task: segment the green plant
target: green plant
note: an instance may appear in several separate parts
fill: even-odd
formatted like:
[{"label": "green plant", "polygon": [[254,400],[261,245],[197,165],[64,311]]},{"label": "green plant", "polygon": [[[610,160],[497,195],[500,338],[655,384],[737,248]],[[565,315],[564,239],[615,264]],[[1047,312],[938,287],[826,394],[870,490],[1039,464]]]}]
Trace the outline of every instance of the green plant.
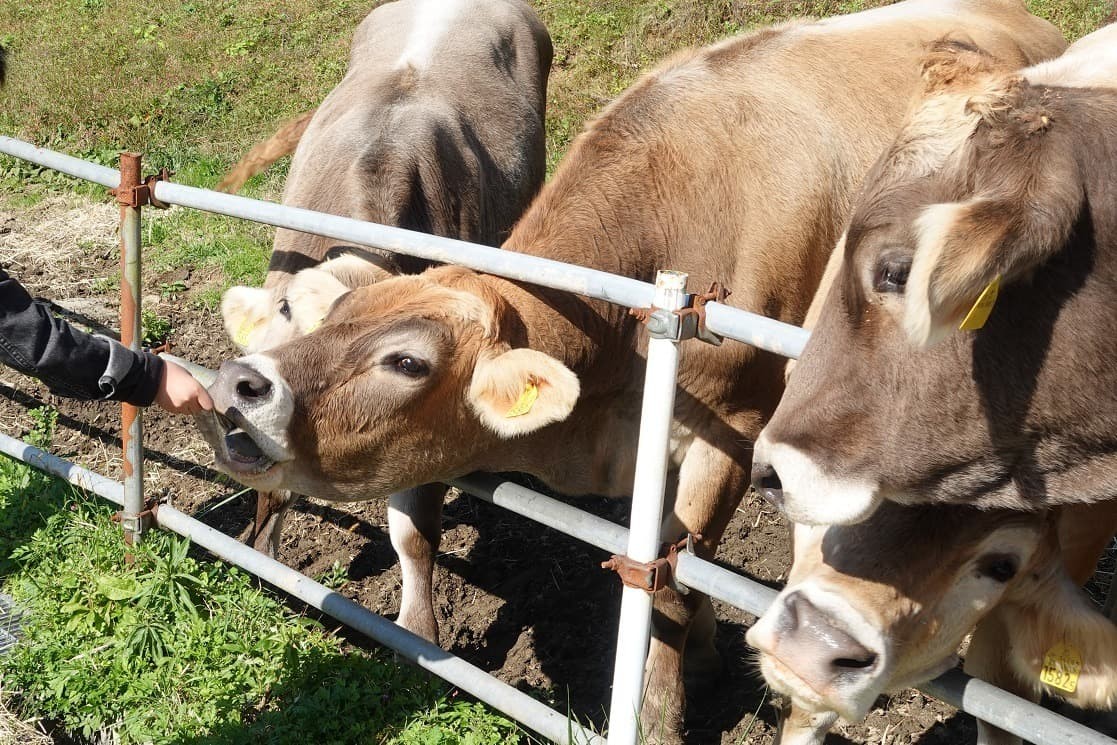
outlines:
[{"label": "green plant", "polygon": [[187,287],[186,283],[180,280],[169,282],[161,282],[158,288],[160,297],[165,300],[174,299],[178,295],[186,291]]},{"label": "green plant", "polygon": [[333,590],[337,590],[344,586],[349,580],[348,573],[348,567],[344,565],[336,559],[327,570],[320,575],[317,579],[323,585]]},{"label": "green plant", "polygon": [[163,317],[150,310],[144,309],[141,311],[142,331],[142,342],[148,346],[156,346],[165,342],[174,330],[171,320]]}]

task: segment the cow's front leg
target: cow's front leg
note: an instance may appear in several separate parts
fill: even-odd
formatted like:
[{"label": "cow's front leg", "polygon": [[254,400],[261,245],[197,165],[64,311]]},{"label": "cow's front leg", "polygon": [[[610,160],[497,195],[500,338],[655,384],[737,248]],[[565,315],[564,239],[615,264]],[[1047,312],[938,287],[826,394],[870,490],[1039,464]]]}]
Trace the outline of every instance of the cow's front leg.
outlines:
[{"label": "cow's front leg", "polygon": [[276,492],[259,492],[257,496],[255,520],[252,529],[245,542],[258,551],[272,558],[276,557],[280,546],[281,536],[285,514],[297,497],[288,491],[278,491]]},{"label": "cow's front leg", "polygon": [[780,710],[780,719],[774,745],[822,745],[826,735],[839,718],[837,712],[810,712],[797,706],[789,701]]},{"label": "cow's front leg", "polygon": [[400,612],[397,621],[402,627],[438,645],[438,628],[433,605],[433,576],[435,555],[441,539],[441,517],[446,487],[440,484],[429,484],[394,494],[390,497],[388,511],[389,538],[400,559],[402,582],[402,595]]},{"label": "cow's front leg", "polygon": [[[696,657],[710,667],[705,675],[717,675],[720,660],[713,646],[713,625],[709,597],[694,591],[683,594],[669,587],[655,594],[653,616],[653,635],[648,655],[646,693],[641,715],[641,729],[646,743],[681,743],[685,697],[683,685],[683,652],[689,647]],[[673,509],[664,521],[662,536],[665,541],[675,541],[687,533],[702,537],[694,542],[695,552],[703,558],[711,559],[735,508],[749,484],[748,453],[738,444],[727,445],[724,451],[697,438],[687,452],[679,473],[679,484]],[[694,640],[689,639],[692,628],[696,631]]]}]

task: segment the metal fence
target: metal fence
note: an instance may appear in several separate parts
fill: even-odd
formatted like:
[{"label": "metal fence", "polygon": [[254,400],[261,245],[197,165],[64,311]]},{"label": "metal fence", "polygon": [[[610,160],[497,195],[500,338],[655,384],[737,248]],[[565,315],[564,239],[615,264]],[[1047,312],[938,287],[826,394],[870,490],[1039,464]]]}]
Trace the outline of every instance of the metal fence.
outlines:
[{"label": "metal fence", "polygon": [[[122,341],[135,345],[136,334],[125,334],[139,316],[140,208],[149,201],[198,209],[474,269],[632,307],[678,308],[686,291],[686,275],[662,271],[655,285],[587,268],[444,238],[151,179],[141,182],[138,156],[124,156],[120,171],[40,148],[19,140],[0,136],[0,152],[114,189],[121,206],[121,230],[125,279],[122,283]],[[154,523],[181,534],[220,557],[243,568],[391,648],[552,741],[563,743],[605,743],[604,739],[530,697],[323,586],[164,504],[150,510]],[[475,475],[453,482],[462,490],[608,551],[642,561],[653,559],[658,546],[667,446],[676,382],[678,341],[663,333],[650,338],[630,530],[523,487],[488,475]],[[1117,745],[1113,739],[956,670],[923,685],[923,691],[1004,730],[1041,745]],[[651,597],[646,592],[624,588],[608,737],[608,745],[629,745],[636,742],[646,649],[650,632]],[[0,434],[0,451],[57,475],[122,505],[126,535],[137,540],[142,536],[142,432],[139,414],[134,412],[124,442],[134,450],[126,457],[124,485]],[[714,333],[790,357],[798,357],[808,336],[805,330],[711,301],[707,306],[707,327]],[[777,591],[685,552],[680,555],[676,575],[680,583],[756,615],[764,613]],[[189,364],[189,368],[203,380],[213,372]]]}]

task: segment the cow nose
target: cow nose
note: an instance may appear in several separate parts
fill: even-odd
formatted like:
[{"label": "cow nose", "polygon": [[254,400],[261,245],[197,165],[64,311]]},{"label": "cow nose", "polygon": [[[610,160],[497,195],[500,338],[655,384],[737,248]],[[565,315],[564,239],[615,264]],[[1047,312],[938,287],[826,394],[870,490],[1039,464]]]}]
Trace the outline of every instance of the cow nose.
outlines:
[{"label": "cow nose", "polygon": [[780,615],[779,632],[785,641],[793,643],[812,659],[821,678],[832,678],[844,674],[870,673],[877,661],[878,655],[860,643],[847,632],[837,626],[829,616],[820,610],[801,592],[792,592],[784,598],[784,612]]},{"label": "cow nose", "polygon": [[753,463],[752,474],[752,487],[770,503],[778,509],[782,507],[783,501],[782,485],[778,475],[771,464],[762,462]]},{"label": "cow nose", "polygon": [[256,370],[249,366],[237,361],[226,361],[221,365],[216,383],[231,392],[233,398],[245,404],[258,404],[267,401],[271,396],[273,389],[273,383]]}]

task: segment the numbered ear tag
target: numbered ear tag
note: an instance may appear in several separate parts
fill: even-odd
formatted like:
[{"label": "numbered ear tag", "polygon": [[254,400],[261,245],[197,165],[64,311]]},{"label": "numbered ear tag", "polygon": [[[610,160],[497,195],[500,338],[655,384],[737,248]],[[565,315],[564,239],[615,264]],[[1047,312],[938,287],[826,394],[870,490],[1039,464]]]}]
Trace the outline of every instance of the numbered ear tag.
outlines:
[{"label": "numbered ear tag", "polygon": [[959,330],[978,330],[984,326],[994,306],[998,296],[999,290],[1000,277],[998,276],[991,281],[983,290],[959,326]]},{"label": "numbered ear tag", "polygon": [[506,418],[513,418],[527,414],[532,408],[539,395],[539,390],[536,384],[532,382],[527,382],[518,399],[509,410],[505,414]]},{"label": "numbered ear tag", "polygon": [[1059,643],[1047,651],[1044,657],[1040,678],[1041,682],[1067,693],[1075,693],[1083,663],[1080,652],[1072,645],[1065,643]]},{"label": "numbered ear tag", "polygon": [[234,336],[234,342],[242,347],[247,347],[252,333],[256,330],[257,325],[251,321],[246,319],[239,326]]}]

